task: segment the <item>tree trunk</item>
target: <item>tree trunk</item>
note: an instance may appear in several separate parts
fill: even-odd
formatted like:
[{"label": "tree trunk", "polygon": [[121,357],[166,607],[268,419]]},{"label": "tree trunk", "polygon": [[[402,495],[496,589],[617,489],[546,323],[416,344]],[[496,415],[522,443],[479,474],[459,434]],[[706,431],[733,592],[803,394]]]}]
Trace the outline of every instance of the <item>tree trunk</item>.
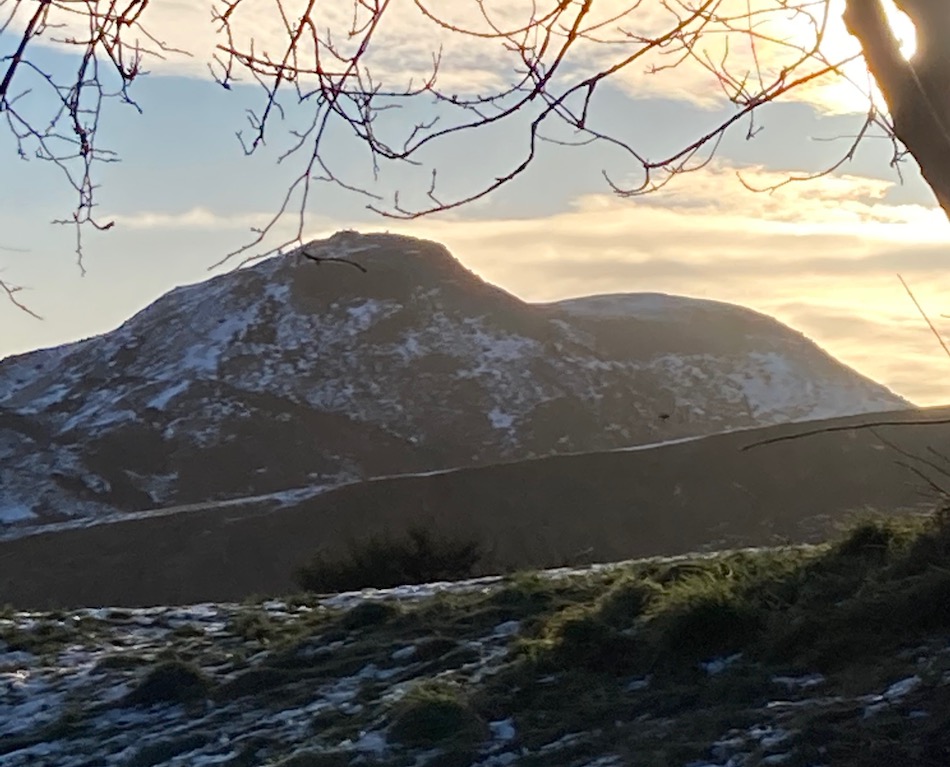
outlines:
[{"label": "tree trunk", "polygon": [[946,0],[895,0],[895,5],[909,16],[916,29],[917,51],[909,62],[900,54],[897,41],[886,18],[880,0],[847,0],[844,20],[849,30],[860,42],[869,71],[876,80],[890,112],[895,134],[918,163],[923,177],[933,191],[939,204],[950,218],[950,2]]}]

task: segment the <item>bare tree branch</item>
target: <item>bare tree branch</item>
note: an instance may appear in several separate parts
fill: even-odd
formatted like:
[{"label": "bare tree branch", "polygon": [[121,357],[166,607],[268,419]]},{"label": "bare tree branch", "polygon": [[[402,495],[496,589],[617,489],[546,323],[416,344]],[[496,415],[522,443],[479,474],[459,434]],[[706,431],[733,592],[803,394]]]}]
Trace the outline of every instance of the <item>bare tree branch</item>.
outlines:
[{"label": "bare tree branch", "polygon": [[[83,271],[82,230],[85,226],[100,230],[110,229],[115,223],[97,218],[95,171],[100,164],[117,162],[117,155],[97,142],[106,104],[113,100],[138,109],[128,89],[143,72],[142,63],[148,57],[163,57],[174,50],[149,34],[140,22],[150,0],[0,0],[0,12],[9,11],[0,28],[0,34],[19,33],[19,41],[12,53],[0,59],[0,116],[14,140],[19,159],[47,161],[59,169],[78,199],[69,218],[55,220],[75,227],[77,264]],[[70,59],[74,68],[68,76],[48,71],[33,54],[43,40],[76,54]],[[41,99],[47,116],[37,119],[34,105]],[[81,24],[83,32],[74,29]]]},{"label": "bare tree branch", "polygon": [[745,451],[764,446],[830,433],[835,433],[847,431],[855,431],[885,427],[924,426],[950,424],[950,418],[935,419],[887,420],[876,420],[871,422],[859,424],[847,424],[821,427],[791,434],[787,434],[758,441],[742,446],[739,451]]},{"label": "bare tree branch", "polygon": [[[843,68],[857,56],[833,57],[827,48],[831,0],[590,0],[460,0],[450,3],[427,0],[210,0],[210,19],[219,41],[209,68],[216,83],[229,91],[237,81],[256,84],[261,94],[238,138],[245,154],[254,154],[270,141],[283,145],[277,162],[294,166],[291,181],[272,218],[242,247],[223,257],[241,263],[302,244],[313,190],[324,184],[365,197],[368,209],[387,217],[410,219],[457,208],[481,199],[521,176],[536,160],[541,141],[570,148],[600,143],[617,151],[628,167],[602,172],[609,189],[626,197],[654,192],[681,175],[707,166],[729,130],[742,129],[747,140],[760,133],[759,109],[830,78],[847,78]],[[147,60],[180,53],[148,31],[150,0],[0,0],[0,35],[16,35],[9,54],[0,58],[0,112],[22,158],[49,161],[60,169],[78,199],[72,215],[61,221],[75,226],[81,268],[83,228],[108,229],[114,222],[97,218],[95,169],[118,158],[98,141],[107,103],[116,102],[138,108],[129,92]],[[861,45],[865,61],[881,89],[886,110],[871,101],[854,137],[837,161],[815,174],[788,177],[785,184],[839,171],[873,127],[894,138],[895,163],[906,149],[917,159],[939,202],[950,212],[950,102],[945,85],[950,79],[950,5],[938,0],[896,0],[916,26],[923,50],[910,62],[903,60],[879,0],[846,0],[845,23]],[[647,82],[683,67],[704,76],[734,110],[717,125],[700,129],[678,149],[656,158],[631,138],[635,132],[601,126],[596,97],[609,82]],[[521,154],[503,171],[486,164],[485,175],[448,190],[441,182],[450,169],[436,167],[429,149],[465,140],[510,123],[522,130]],[[420,70],[418,57],[403,70],[389,34],[409,17],[431,37],[430,62]],[[452,85],[452,46],[473,44],[484,57],[486,77],[471,86]],[[34,53],[42,42],[73,52],[74,69],[66,78],[46,71]],[[410,178],[425,179],[418,188],[385,190],[381,181],[388,168],[411,168]],[[371,181],[357,168],[340,162],[339,141],[354,141],[363,148]],[[249,21],[263,8],[270,11],[278,29],[263,42]],[[270,242],[286,216],[295,219],[292,235],[276,246]],[[42,97],[50,119],[38,120],[26,106]],[[411,107],[425,117],[390,121],[385,116]]]}]

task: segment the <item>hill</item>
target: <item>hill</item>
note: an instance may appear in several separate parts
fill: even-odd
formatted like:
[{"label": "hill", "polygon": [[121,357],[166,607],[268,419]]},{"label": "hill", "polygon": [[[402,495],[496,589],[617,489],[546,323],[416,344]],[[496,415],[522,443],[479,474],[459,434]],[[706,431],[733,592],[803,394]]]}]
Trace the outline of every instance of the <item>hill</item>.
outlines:
[{"label": "hill", "polygon": [[[111,333],[0,361],[0,529],[12,530],[74,519],[115,518],[116,514],[272,493],[292,488],[336,485],[382,475],[497,463],[559,453],[599,451],[739,428],[909,407],[904,400],[839,363],[800,334],[754,311],[716,302],[652,294],[592,297],[542,305],[528,304],[471,274],[439,244],[395,235],[342,232],[291,253],[166,294]],[[351,259],[366,271],[341,263],[316,263],[307,256]]]},{"label": "hill", "polygon": [[[204,504],[199,507],[75,529],[52,530],[0,543],[0,602],[22,607],[171,604],[285,593],[294,588],[293,572],[320,551],[331,559],[348,556],[351,546],[376,535],[398,538],[416,525],[453,540],[479,542],[486,553],[478,568],[484,573],[682,553],[695,550],[823,540],[850,516],[870,510],[890,513],[933,508],[934,492],[904,464],[934,474],[928,461],[939,469],[950,440],[947,408],[888,414],[888,420],[933,420],[935,424],[873,429],[850,428],[875,421],[873,415],[715,435],[651,447],[562,456],[363,482],[318,493],[279,494],[242,503]],[[841,430],[744,450],[749,444],[819,427]]]}]

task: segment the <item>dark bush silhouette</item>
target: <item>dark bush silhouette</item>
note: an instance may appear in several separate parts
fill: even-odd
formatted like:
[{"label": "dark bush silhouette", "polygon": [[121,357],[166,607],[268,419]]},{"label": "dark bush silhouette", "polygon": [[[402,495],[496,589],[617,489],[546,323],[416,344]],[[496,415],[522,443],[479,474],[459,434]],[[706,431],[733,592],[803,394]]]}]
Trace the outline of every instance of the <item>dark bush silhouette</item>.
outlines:
[{"label": "dark bush silhouette", "polygon": [[360,544],[352,547],[348,558],[334,561],[319,555],[308,564],[298,569],[295,574],[296,581],[305,590],[319,592],[335,592],[372,587],[382,588],[471,577],[483,554],[481,546],[475,541],[462,541],[439,537],[423,528],[412,528],[403,539],[375,536]]}]

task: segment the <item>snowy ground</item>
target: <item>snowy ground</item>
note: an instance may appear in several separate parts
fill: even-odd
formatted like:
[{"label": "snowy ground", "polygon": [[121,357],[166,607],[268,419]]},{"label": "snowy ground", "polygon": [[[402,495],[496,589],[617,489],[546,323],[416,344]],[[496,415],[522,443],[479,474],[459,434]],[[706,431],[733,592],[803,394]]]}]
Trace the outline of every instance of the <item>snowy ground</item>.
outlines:
[{"label": "snowy ground", "polygon": [[[630,764],[629,745],[637,728],[674,728],[663,737],[674,739],[689,728],[690,708],[659,718],[646,711],[630,722],[624,712],[639,699],[666,706],[651,677],[619,679],[618,719],[564,732],[548,722],[541,735],[520,725],[516,715],[500,707],[484,719],[479,743],[461,752],[441,743],[422,745],[395,736],[401,704],[427,685],[476,695],[489,689],[492,678],[513,668],[526,623],[498,609],[500,592],[511,586],[510,578],[493,578],[358,592],[305,600],[132,609],[101,609],[56,613],[7,612],[0,620],[0,761],[5,767],[114,765],[123,767],[232,765],[384,765],[466,764],[495,767],[517,764],[612,767]],[[791,763],[796,723],[804,712],[841,716],[845,712],[867,721],[896,716],[909,720],[927,718],[928,710],[913,701],[933,660],[909,656],[906,674],[886,686],[846,695],[831,691],[821,674],[772,676],[769,695],[748,712],[744,727],[728,727],[707,742],[705,761],[663,762],[668,767],[723,767]],[[549,571],[543,579],[590,581],[620,565]],[[740,654],[703,662],[702,673],[711,681],[728,675],[743,664]],[[525,682],[555,691],[570,669]]]}]

